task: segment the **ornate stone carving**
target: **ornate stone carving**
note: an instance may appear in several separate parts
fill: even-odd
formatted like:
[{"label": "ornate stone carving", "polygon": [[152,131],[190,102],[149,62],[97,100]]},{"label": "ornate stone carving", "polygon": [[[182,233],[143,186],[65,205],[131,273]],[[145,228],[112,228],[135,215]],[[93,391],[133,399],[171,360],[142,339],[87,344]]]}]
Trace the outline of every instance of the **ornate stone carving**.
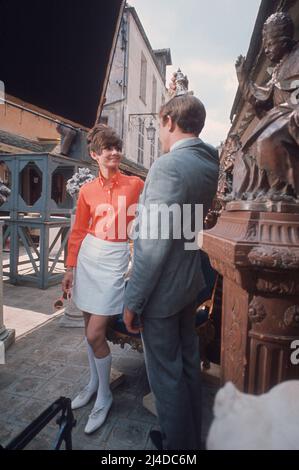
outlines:
[{"label": "ornate stone carving", "polygon": [[242,320],[242,317],[238,300],[236,300],[232,307],[232,314],[230,328],[228,332],[228,339],[227,360],[231,369],[231,373],[232,379],[235,383],[240,383],[242,380],[242,374],[244,365],[244,361],[242,359],[242,335],[240,329],[240,324]]},{"label": "ornate stone carving", "polygon": [[249,223],[246,235],[245,236],[245,240],[250,241],[255,241],[257,236],[258,231],[258,227],[257,223],[252,222],[250,223]]},{"label": "ornate stone carving", "polygon": [[233,282],[237,283],[239,282],[240,278],[239,272],[231,267],[227,264],[223,262],[218,259],[211,257],[210,258],[210,262],[213,268],[218,272],[224,277],[225,277]]},{"label": "ornate stone carving", "polygon": [[284,315],[284,322],[286,326],[290,327],[294,327],[299,328],[299,305],[295,305],[287,309]]},{"label": "ornate stone carving", "polygon": [[223,308],[225,309],[226,315],[223,326],[223,334],[227,341],[222,345],[221,362],[221,382],[224,383],[224,380],[232,380],[241,390],[244,386],[244,380],[246,373],[248,363],[246,357],[246,339],[249,320],[247,316],[244,316],[244,312],[247,308],[248,297],[246,293],[236,286],[230,281],[225,278],[224,292],[228,287],[234,290],[234,294],[229,296],[224,293],[223,302]]},{"label": "ornate stone carving", "polygon": [[256,289],[260,292],[275,294],[280,295],[295,295],[299,294],[299,282],[292,280],[282,282],[278,280],[276,281],[258,278],[256,285]]},{"label": "ornate stone carving", "polygon": [[187,94],[193,95],[193,91],[188,91],[189,83],[187,76],[183,74],[180,68],[177,70],[178,71],[173,73],[169,87],[167,95],[168,101],[176,96],[179,96]]},{"label": "ornate stone carving", "polygon": [[254,323],[260,323],[266,318],[267,314],[263,304],[262,305],[261,301],[256,298],[255,297],[249,305],[248,314],[251,322]]},{"label": "ornate stone carving", "polygon": [[220,168],[219,181],[217,195],[224,206],[226,202],[233,199],[233,173],[236,156],[242,147],[239,135],[235,133],[231,133],[228,137],[225,143],[223,151],[222,151]]},{"label": "ornate stone carving", "polygon": [[[288,326],[284,323],[284,314],[292,304],[299,305],[299,263],[298,216],[291,214],[277,214],[249,212],[241,211],[237,212],[223,211],[216,226],[211,230],[204,232],[203,249],[209,254],[212,266],[223,275],[223,297],[221,367],[221,382],[232,380],[240,389],[260,393],[267,391],[276,383],[298,377],[299,371],[298,367],[289,365],[290,355],[289,344],[298,334],[298,327],[293,324]],[[289,323],[291,313],[287,313]]]},{"label": "ornate stone carving", "polygon": [[117,344],[121,346],[121,348],[124,348],[125,344],[129,344],[133,350],[135,350],[141,353],[143,352],[143,346],[140,337],[127,334],[119,332],[114,329],[113,321],[111,321],[107,327],[106,336],[107,339],[114,344]]},{"label": "ornate stone carving", "polygon": [[[277,13],[268,17],[263,30],[263,42],[266,55],[276,65],[272,70],[272,77],[264,88],[248,80],[245,68],[245,58],[240,56],[236,64],[236,68],[241,91],[245,100],[250,103],[260,121],[257,126],[244,144],[238,160],[235,164],[234,173],[234,180],[238,186],[233,194],[236,200],[245,200],[244,204],[239,204],[238,209],[249,210],[280,211],[290,212],[299,211],[299,109],[298,95],[299,91],[299,45],[294,40],[294,26],[290,17],[284,13]],[[227,209],[236,210],[236,206],[233,202]],[[241,185],[238,183],[240,174],[243,174]],[[282,208],[276,203],[284,203]]]},{"label": "ornate stone carving", "polygon": [[260,121],[256,128],[249,135],[249,129],[242,137],[243,148],[235,154],[232,191],[233,200],[227,203],[215,227],[205,232],[203,238],[203,249],[211,258],[212,264],[223,276],[223,295],[221,365],[221,383],[231,380],[239,389],[259,394],[269,391],[276,383],[299,378],[299,368],[290,361],[290,343],[298,338],[299,274],[299,105],[297,98],[299,94],[299,45],[293,39],[294,28],[291,19],[286,15],[281,13],[270,17],[265,26],[263,37],[266,55],[275,63],[269,83],[263,88],[251,82],[245,68],[245,59],[239,58],[237,68],[241,91]]},{"label": "ornate stone carving", "polygon": [[299,269],[299,250],[274,246],[265,246],[261,246],[253,248],[248,255],[248,259],[252,265],[261,267],[266,268],[289,269]]}]

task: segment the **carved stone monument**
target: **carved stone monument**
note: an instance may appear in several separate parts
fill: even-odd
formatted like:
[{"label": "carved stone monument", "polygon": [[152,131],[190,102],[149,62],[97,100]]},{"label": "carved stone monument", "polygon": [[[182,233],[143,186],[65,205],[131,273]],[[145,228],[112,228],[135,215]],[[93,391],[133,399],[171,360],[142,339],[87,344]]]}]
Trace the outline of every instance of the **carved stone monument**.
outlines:
[{"label": "carved stone monument", "polygon": [[299,87],[299,45],[293,40],[294,26],[290,17],[284,13],[277,13],[268,17],[263,30],[263,43],[266,55],[274,64],[271,81],[263,88],[247,80],[244,70],[245,58],[239,57],[236,66],[241,90],[245,99],[250,102],[260,122],[242,146],[234,149],[233,170],[229,165],[229,171],[232,175],[231,192],[227,194],[228,185],[224,189],[226,205],[216,226],[204,234],[203,248],[208,254],[213,267],[223,276],[222,340],[221,363],[222,384],[230,380],[241,390],[256,394],[268,391],[272,386],[285,380],[299,378],[299,366],[291,363],[292,345],[299,336],[299,107],[298,103]]}]

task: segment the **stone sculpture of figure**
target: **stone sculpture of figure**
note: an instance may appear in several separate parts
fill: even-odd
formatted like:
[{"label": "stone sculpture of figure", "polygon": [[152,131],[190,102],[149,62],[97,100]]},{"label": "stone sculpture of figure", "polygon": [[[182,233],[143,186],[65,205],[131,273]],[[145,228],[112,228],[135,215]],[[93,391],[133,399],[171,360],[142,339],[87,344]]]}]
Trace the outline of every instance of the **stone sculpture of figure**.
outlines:
[{"label": "stone sculpture of figure", "polygon": [[207,442],[207,450],[299,450],[299,410],[298,403],[299,381],[294,380],[281,383],[273,388],[267,393],[257,396],[241,393],[230,381],[217,393],[214,405],[214,420],[209,431]]},{"label": "stone sculpture of figure", "polygon": [[218,198],[225,201],[230,201],[233,197],[233,178],[235,162],[236,157],[241,148],[241,143],[239,135],[235,133],[231,133],[228,137],[225,143],[225,155],[223,160],[220,166],[220,174],[217,194]]},{"label": "stone sculpture of figure", "polygon": [[250,180],[247,193],[252,193],[246,199],[281,201],[296,201],[299,195],[299,45],[294,40],[294,25],[288,14],[279,12],[270,16],[265,23],[263,30],[263,43],[266,55],[275,65],[271,79],[264,88],[247,80],[245,70],[245,58],[241,56],[237,59],[236,68],[240,86],[243,96],[253,107],[260,121],[243,146],[243,152],[247,159],[252,158]]},{"label": "stone sculpture of figure", "polygon": [[193,95],[193,91],[188,91],[189,83],[187,76],[183,74],[180,68],[175,72],[174,72],[169,85],[168,94],[168,100],[172,99],[175,96],[179,96],[189,94]]}]

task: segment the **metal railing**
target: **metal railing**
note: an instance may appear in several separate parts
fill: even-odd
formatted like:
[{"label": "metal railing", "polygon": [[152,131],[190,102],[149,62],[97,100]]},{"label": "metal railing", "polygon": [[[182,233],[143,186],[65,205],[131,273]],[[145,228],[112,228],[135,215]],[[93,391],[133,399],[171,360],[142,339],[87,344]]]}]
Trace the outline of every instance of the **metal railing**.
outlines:
[{"label": "metal railing", "polygon": [[63,442],[65,442],[65,450],[72,450],[72,429],[76,426],[76,421],[74,418],[71,407],[71,401],[69,398],[61,397],[53,403],[15,438],[8,444],[4,447],[0,445],[0,450],[23,450],[47,425],[60,411],[62,415],[57,418],[56,422],[59,426],[58,432],[53,444],[52,450],[59,450]]}]

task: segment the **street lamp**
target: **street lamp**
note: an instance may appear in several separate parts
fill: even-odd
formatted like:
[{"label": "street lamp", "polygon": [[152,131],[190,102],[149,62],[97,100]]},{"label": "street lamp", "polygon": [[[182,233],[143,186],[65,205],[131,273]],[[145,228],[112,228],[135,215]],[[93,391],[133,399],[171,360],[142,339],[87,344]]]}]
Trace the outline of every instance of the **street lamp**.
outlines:
[{"label": "street lamp", "polygon": [[[142,114],[138,113],[139,114],[129,114],[129,125],[132,127],[138,127],[140,124],[140,119],[142,122],[146,127],[147,138],[149,141],[154,142],[156,133],[156,128],[154,124],[153,120],[156,120],[157,114],[158,113],[146,113]],[[146,122],[148,122],[148,123],[147,127]]]},{"label": "street lamp", "polygon": [[147,128],[146,126],[147,138],[148,140],[153,142],[155,141],[156,129],[154,126],[153,121],[151,121],[149,126]]}]

